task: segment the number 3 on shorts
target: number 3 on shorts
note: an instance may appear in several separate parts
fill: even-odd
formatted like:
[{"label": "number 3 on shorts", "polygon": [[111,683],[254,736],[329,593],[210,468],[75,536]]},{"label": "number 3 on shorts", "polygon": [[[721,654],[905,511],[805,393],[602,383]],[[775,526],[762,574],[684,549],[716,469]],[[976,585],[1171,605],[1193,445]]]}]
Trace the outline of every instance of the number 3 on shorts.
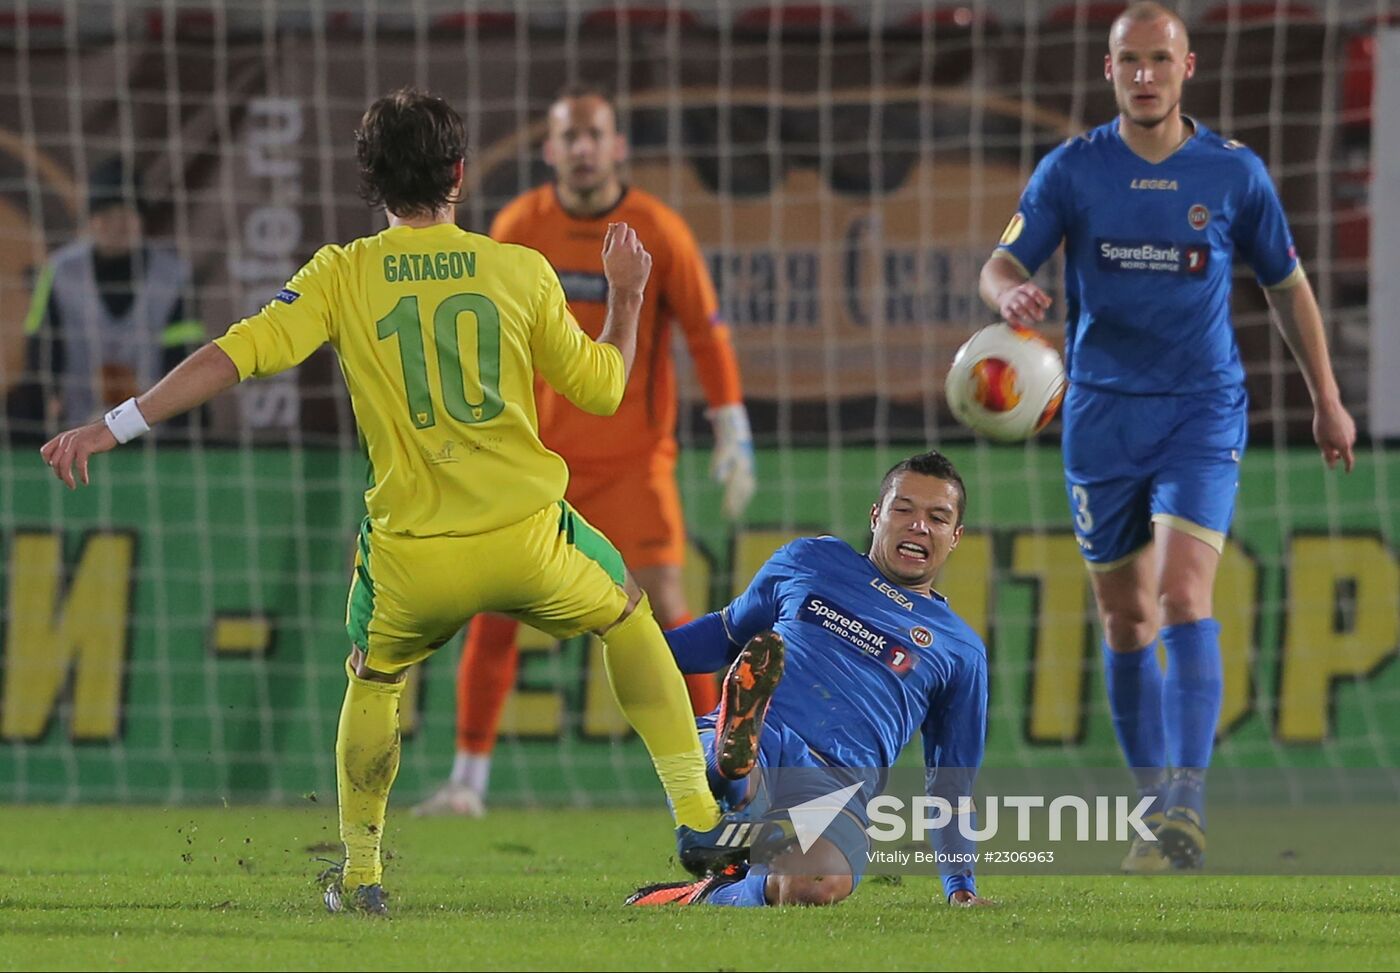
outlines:
[{"label": "number 3 on shorts", "polygon": [[1089,508],[1089,497],[1086,488],[1077,484],[1071,487],[1071,494],[1076,508],[1075,519],[1075,526],[1081,534],[1086,534],[1092,531],[1094,524],[1094,520]]}]

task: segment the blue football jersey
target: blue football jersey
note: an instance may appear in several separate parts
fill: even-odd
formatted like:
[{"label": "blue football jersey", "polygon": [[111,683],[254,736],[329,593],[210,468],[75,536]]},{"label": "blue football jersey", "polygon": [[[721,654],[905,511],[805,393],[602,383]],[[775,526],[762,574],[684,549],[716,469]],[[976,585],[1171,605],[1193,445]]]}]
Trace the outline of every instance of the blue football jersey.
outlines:
[{"label": "blue football jersey", "polygon": [[1302,273],[1282,205],[1263,162],[1253,151],[1194,122],[1195,132],[1173,155],[1155,165],[1134,153],[1121,138],[1117,119],[1058,146],[1037,165],[999,247],[1031,274],[1065,241],[1066,362],[1071,382],[1128,394],[1183,394],[1242,385],[1244,377],[1232,326],[1230,303],[1232,265],[1237,256],[1247,261],[1264,287],[1292,286]]},{"label": "blue football jersey", "polygon": [[836,537],[800,538],[775,552],[744,591],[721,614],[730,641],[741,646],[754,635],[773,628],[786,642],[785,672],[769,708],[767,720],[791,729],[820,757],[839,767],[889,768],[917,728],[923,730],[926,767],[975,768],[981,765],[986,731],[987,695],[986,650],[980,638],[949,607],[945,599],[912,592],[888,581],[867,557]]}]

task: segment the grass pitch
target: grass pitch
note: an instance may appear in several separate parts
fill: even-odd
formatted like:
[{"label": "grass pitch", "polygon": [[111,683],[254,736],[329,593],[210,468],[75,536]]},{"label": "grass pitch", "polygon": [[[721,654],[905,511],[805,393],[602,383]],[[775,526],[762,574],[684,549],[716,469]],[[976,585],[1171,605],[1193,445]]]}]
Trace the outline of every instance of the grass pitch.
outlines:
[{"label": "grass pitch", "polygon": [[655,811],[496,811],[484,821],[416,820],[390,812],[386,880],[394,916],[389,922],[325,914],[315,885],[316,857],[338,857],[333,807],[291,808],[0,807],[0,969],[663,969],[1162,969],[1385,969],[1400,965],[1400,878],[1080,877],[986,879],[983,892],[1001,903],[995,910],[957,910],[944,906],[934,879],[866,880],[851,899],[831,909],[625,909],[621,900],[639,884],[684,876],[671,861],[665,815]]}]

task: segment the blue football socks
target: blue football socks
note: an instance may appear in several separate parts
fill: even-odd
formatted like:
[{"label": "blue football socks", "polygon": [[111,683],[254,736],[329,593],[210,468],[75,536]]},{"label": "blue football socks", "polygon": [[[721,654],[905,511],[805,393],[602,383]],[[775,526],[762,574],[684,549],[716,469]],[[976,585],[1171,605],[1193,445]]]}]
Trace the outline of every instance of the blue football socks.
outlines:
[{"label": "blue football socks", "polygon": [[[1140,794],[1159,796],[1167,763],[1167,747],[1163,719],[1163,681],[1155,644],[1130,652],[1115,652],[1105,642],[1103,649],[1106,686],[1113,723],[1123,753],[1136,778]],[[1148,813],[1160,811],[1155,805]]]},{"label": "blue football socks", "polygon": [[1168,670],[1164,688],[1163,710],[1168,757],[1174,770],[1171,785],[1165,800],[1168,811],[1185,808],[1194,812],[1197,824],[1203,827],[1205,820],[1205,769],[1209,766],[1223,693],[1223,676],[1219,642],[1220,624],[1212,618],[1166,627],[1160,633],[1168,655]]}]

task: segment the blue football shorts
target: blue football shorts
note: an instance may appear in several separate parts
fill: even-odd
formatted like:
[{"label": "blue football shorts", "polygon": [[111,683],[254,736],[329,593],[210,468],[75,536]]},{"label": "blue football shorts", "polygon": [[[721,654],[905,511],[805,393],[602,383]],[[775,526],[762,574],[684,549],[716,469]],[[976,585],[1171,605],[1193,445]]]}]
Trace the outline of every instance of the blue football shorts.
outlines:
[{"label": "blue football shorts", "polygon": [[1230,388],[1189,395],[1126,395],[1072,384],[1064,401],[1062,444],[1067,494],[1080,550],[1093,570],[1110,570],[1127,562],[1152,540],[1152,524],[1162,523],[1196,537],[1221,551],[1233,517],[1239,470],[1247,439],[1247,396],[1243,388]]},{"label": "blue football shorts", "polygon": [[821,837],[835,845],[849,865],[854,890],[869,863],[866,806],[868,800],[878,794],[884,782],[879,770],[833,767],[812,752],[805,742],[788,728],[766,722],[761,737],[757,765],[747,778],[735,782],[721,776],[716,768],[713,717],[698,720],[700,741],[706,755],[711,790],[724,808],[743,811],[758,827],[758,836],[751,853],[751,863],[765,863],[795,840],[789,808],[824,797],[858,782],[862,787],[853,793],[821,832]]}]

